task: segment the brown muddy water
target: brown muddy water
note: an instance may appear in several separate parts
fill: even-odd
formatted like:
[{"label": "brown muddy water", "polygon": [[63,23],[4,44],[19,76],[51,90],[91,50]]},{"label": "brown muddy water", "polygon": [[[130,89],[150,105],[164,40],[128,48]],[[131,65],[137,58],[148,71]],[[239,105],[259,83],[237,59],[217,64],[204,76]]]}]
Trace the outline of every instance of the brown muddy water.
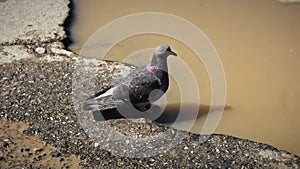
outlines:
[{"label": "brown muddy water", "polygon": [[[211,41],[218,53],[225,70],[227,87],[226,105],[220,122],[214,132],[227,134],[270,144],[278,148],[300,155],[300,107],[299,103],[300,91],[300,8],[300,3],[284,3],[274,0],[246,0],[242,1],[236,0],[223,1],[211,0],[191,0],[187,1],[175,0],[153,1],[141,0],[120,1],[114,0],[109,1],[91,0],[80,1],[75,0],[75,11],[76,17],[75,24],[72,28],[72,35],[75,41],[71,48],[75,52],[80,53],[86,41],[98,30],[103,26],[120,17],[141,12],[159,12],[168,13],[183,18],[197,26]],[[119,42],[105,55],[105,59],[128,62],[138,65],[147,64],[151,56],[151,50],[143,50],[164,43],[170,44],[173,50],[178,53],[179,57],[169,57],[169,69],[177,76],[172,81],[170,88],[165,99],[169,102],[166,111],[171,112],[179,111],[178,105],[181,101],[180,89],[188,89],[188,96],[184,101],[182,108],[187,118],[177,122],[173,126],[180,129],[186,129],[186,126],[193,122],[188,118],[190,110],[189,105],[201,104],[196,121],[191,131],[200,134],[209,109],[212,93],[209,75],[205,67],[199,58],[187,45],[173,38],[156,34],[143,34],[129,37]],[[199,92],[188,85],[178,85],[177,81],[185,81],[189,84],[191,76],[181,69],[180,58],[190,68],[196,80]],[[120,27],[108,33],[112,38],[117,31],[127,31]],[[103,58],[92,51],[90,57]],[[95,44],[91,51],[102,46]],[[195,99],[199,93],[200,102]]]}]

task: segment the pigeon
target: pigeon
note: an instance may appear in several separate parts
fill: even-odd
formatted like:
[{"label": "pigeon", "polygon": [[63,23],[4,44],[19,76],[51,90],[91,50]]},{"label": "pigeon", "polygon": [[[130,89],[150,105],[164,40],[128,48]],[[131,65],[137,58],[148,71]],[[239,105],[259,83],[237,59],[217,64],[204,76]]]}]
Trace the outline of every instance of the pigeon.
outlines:
[{"label": "pigeon", "polygon": [[152,103],[160,98],[167,90],[169,86],[169,79],[168,70],[167,59],[169,55],[177,56],[177,54],[171,50],[169,45],[163,44],[165,45],[160,45],[155,48],[152,59],[150,64],[137,68],[130,73],[114,85],[107,88],[101,91],[93,96],[87,100],[83,106],[85,110],[98,110],[104,107],[112,107],[124,104],[128,105],[132,105],[136,110],[144,112],[151,109],[151,103]]}]

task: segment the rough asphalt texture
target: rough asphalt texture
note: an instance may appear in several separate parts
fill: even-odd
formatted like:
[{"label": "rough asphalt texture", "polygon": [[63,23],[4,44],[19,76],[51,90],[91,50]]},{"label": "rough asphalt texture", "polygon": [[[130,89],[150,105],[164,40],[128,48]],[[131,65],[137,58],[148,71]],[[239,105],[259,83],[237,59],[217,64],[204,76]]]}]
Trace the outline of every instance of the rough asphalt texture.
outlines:
[{"label": "rough asphalt texture", "polygon": [[[93,121],[88,111],[83,119],[77,102],[89,96],[89,91],[73,90],[84,88],[98,90],[112,84],[113,80],[127,74],[133,67],[120,63],[92,60],[81,58],[65,50],[61,41],[66,37],[62,25],[68,14],[68,0],[47,1],[35,0],[25,0],[21,1],[9,0],[4,3],[0,3],[1,22],[7,24],[1,24],[0,69],[0,116],[1,120],[0,147],[0,168],[33,168],[56,167],[69,168],[77,167],[86,168],[300,168],[300,158],[290,153],[278,150],[272,146],[230,136],[214,134],[210,136],[198,135],[176,130],[144,119],[131,120],[127,119],[110,120],[105,122]],[[151,149],[158,153],[150,157],[137,158],[133,155],[145,156],[144,152],[151,153]],[[144,139],[143,146],[131,141],[121,140],[125,137],[133,140]],[[100,133],[100,138],[90,137],[92,133]],[[83,122],[93,128],[85,128],[79,123]],[[84,65],[91,69],[81,69],[79,65]],[[96,74],[92,75],[85,73],[96,70]],[[160,148],[160,145],[171,145],[167,148]],[[87,76],[95,80],[87,81]],[[47,160],[53,163],[46,166]],[[167,137],[161,137],[165,132]]]}]

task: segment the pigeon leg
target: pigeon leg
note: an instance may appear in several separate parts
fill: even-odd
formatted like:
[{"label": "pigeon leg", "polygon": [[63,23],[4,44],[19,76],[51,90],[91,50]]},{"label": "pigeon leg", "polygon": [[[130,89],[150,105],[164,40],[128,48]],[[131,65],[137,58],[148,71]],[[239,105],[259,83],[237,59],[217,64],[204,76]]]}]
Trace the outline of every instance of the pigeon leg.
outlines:
[{"label": "pigeon leg", "polygon": [[150,114],[151,117],[154,116],[154,110],[153,112],[152,107],[151,103],[148,104],[144,107],[148,110],[145,111]]}]

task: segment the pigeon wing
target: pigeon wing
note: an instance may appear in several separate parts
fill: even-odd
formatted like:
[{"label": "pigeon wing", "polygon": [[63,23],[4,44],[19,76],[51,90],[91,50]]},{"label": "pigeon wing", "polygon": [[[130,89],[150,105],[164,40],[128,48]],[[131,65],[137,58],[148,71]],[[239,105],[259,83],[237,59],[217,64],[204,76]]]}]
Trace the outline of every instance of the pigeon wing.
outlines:
[{"label": "pigeon wing", "polygon": [[86,110],[106,109],[106,107],[112,107],[116,106],[125,102],[130,102],[134,105],[145,104],[149,103],[149,96],[152,91],[156,89],[160,89],[162,85],[160,79],[153,74],[148,72],[145,67],[139,67],[133,71],[127,76],[114,86],[109,87],[101,91],[90,98],[86,101],[83,107]]},{"label": "pigeon wing", "polygon": [[115,99],[120,99],[126,101],[130,100],[132,104],[144,102],[148,102],[149,100],[149,94],[155,89],[160,89],[161,85],[161,83],[160,79],[153,74],[148,72],[145,67],[141,67],[136,69],[136,70],[132,72],[125,78],[123,80],[114,91],[113,94]]}]

